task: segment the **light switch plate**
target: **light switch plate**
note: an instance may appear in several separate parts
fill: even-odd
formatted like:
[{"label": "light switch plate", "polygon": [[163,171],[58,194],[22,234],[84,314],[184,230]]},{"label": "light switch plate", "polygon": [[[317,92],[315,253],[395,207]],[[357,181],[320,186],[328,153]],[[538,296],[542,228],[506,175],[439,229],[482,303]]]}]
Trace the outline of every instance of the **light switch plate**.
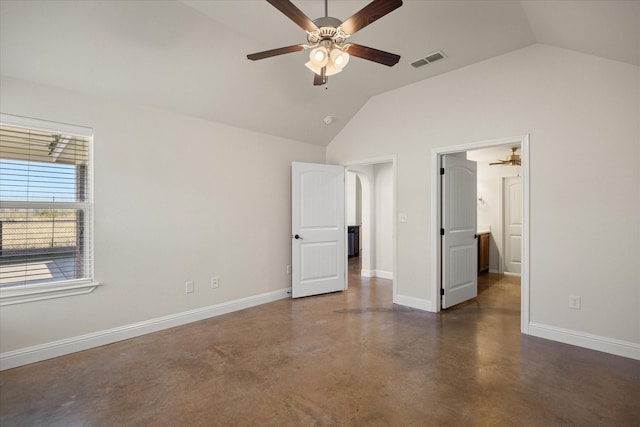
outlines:
[{"label": "light switch plate", "polygon": [[574,309],[578,309],[578,311],[581,307],[581,297],[579,296],[574,295],[570,295],[569,300],[569,308]]}]

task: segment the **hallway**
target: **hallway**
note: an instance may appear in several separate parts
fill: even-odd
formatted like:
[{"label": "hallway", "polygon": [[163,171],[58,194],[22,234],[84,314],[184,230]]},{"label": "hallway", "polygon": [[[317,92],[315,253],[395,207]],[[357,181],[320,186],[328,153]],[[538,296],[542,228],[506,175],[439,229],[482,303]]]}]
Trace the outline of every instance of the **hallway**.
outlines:
[{"label": "hallway", "polygon": [[0,373],[0,423],[4,426],[248,426],[373,425],[385,426],[460,425],[523,426],[581,425],[636,426],[640,416],[640,362],[520,334],[519,285],[513,279],[490,275],[481,276],[479,297],[437,315],[392,304],[392,281],[381,279],[359,279],[357,262],[352,262],[348,291],[296,300],[284,300]]}]

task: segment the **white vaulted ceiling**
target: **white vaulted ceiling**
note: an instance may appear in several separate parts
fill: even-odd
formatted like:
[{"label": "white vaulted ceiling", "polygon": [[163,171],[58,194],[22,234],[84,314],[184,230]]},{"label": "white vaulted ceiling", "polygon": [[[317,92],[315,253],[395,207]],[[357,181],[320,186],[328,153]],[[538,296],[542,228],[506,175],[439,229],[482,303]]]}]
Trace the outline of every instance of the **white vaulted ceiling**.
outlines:
[{"label": "white vaulted ceiling", "polygon": [[[312,86],[312,73],[304,67],[309,53],[299,52],[253,62],[246,59],[246,54],[306,42],[305,35],[301,29],[264,0],[200,1],[0,1],[0,70],[3,75],[113,99],[156,107],[265,133],[326,146],[368,99],[375,95],[537,43],[543,43],[640,66],[640,1],[483,1],[405,1],[403,6],[355,34],[351,41],[401,55],[400,63],[391,68],[353,57],[343,73],[330,78],[327,88]],[[366,5],[368,1],[329,0],[329,15],[344,20]],[[293,1],[311,20],[324,15],[324,2],[320,0]],[[420,68],[413,68],[408,63],[438,50],[444,51],[448,59]],[[336,119],[328,126],[321,120],[329,114]]]}]

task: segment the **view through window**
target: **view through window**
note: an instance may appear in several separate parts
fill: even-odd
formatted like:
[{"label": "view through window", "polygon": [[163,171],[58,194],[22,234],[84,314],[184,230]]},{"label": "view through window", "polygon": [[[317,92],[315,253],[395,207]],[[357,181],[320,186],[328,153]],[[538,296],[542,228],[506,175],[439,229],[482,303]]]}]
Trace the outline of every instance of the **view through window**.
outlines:
[{"label": "view through window", "polygon": [[8,125],[4,123],[0,127],[0,287],[6,287],[84,281],[91,279],[92,273],[90,222],[89,161],[90,137],[71,134],[57,130],[33,129]]}]

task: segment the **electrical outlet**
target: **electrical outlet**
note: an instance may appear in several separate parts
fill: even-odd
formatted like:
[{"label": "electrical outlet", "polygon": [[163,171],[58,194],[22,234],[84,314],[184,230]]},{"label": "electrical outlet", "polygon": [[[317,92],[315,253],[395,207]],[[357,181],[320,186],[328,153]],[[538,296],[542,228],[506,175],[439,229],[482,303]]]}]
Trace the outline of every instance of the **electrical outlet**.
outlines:
[{"label": "electrical outlet", "polygon": [[286,268],[286,273],[287,275],[291,275],[292,274],[291,265],[287,265]]},{"label": "electrical outlet", "polygon": [[570,295],[569,298],[569,308],[579,310],[581,307],[581,298],[580,296]]},{"label": "electrical outlet", "polygon": [[185,283],[186,293],[193,293],[194,291],[194,282],[192,281],[188,281]]},{"label": "electrical outlet", "polygon": [[211,276],[211,288],[214,289],[219,288],[219,280],[217,276],[213,276],[212,278]]},{"label": "electrical outlet", "polygon": [[399,213],[398,216],[399,222],[407,223],[406,222],[408,221],[408,217],[406,213]]}]

